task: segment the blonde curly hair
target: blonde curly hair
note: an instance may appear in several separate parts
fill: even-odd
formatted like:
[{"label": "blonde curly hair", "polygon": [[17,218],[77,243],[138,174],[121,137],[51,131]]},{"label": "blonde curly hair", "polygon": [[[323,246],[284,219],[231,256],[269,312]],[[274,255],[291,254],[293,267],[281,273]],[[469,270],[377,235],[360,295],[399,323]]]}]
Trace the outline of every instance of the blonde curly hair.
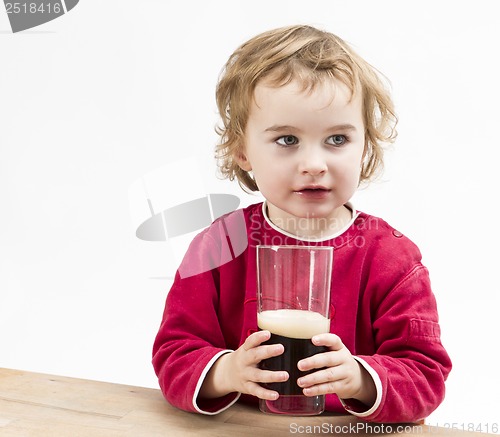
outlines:
[{"label": "blonde curly hair", "polygon": [[331,33],[306,25],[298,25],[271,30],[258,35],[241,45],[230,57],[222,70],[216,90],[216,100],[222,124],[215,129],[220,136],[220,142],[216,148],[216,156],[221,174],[231,180],[236,178],[242,188],[248,191],[258,191],[257,183],[251,174],[241,168],[235,159],[243,150],[245,129],[248,119],[255,88],[262,79],[272,79],[272,84],[278,87],[297,79],[302,82],[304,89],[311,89],[326,79],[334,78],[343,82],[350,90],[352,95],[357,92],[361,92],[365,139],[364,158],[360,176],[360,183],[372,179],[383,166],[383,143],[391,143],[395,140],[397,119],[390,94],[385,86],[381,75],[368,63],[358,55],[339,37]]}]

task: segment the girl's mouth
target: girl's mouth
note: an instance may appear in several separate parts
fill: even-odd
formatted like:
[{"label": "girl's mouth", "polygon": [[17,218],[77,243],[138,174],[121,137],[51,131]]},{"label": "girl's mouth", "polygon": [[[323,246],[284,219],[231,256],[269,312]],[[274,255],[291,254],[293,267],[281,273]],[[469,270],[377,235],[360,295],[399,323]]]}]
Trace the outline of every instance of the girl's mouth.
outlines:
[{"label": "girl's mouth", "polygon": [[323,187],[306,187],[299,190],[295,191],[295,193],[304,198],[311,199],[323,199],[328,196],[328,194],[332,191],[328,189]]}]

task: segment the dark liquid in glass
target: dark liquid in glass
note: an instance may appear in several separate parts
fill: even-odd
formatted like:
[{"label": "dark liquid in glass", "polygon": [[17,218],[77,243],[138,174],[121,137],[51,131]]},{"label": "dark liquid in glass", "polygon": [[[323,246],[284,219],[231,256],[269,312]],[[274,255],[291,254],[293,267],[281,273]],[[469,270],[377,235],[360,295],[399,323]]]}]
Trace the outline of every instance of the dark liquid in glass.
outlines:
[{"label": "dark liquid in glass", "polygon": [[277,391],[281,395],[302,395],[302,389],[297,384],[297,379],[303,376],[316,371],[320,369],[315,369],[304,372],[300,371],[297,367],[297,363],[301,360],[316,354],[328,351],[328,348],[321,346],[315,346],[310,339],[303,339],[291,338],[271,333],[270,339],[262,344],[283,344],[284,348],[284,353],[279,356],[266,359],[262,361],[259,366],[261,369],[273,371],[287,371],[289,374],[289,378],[286,382],[270,383],[265,383],[261,384],[266,388]]}]

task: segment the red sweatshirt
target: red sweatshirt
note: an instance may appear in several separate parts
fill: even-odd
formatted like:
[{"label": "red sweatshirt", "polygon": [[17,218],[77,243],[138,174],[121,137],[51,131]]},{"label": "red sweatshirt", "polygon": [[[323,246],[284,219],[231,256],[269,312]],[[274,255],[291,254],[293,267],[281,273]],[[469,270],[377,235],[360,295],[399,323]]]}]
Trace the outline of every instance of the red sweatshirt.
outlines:
[{"label": "red sweatshirt", "polygon": [[256,204],[221,217],[194,239],[179,269],[167,298],[163,319],[153,347],[153,363],[163,394],[172,405],[185,410],[207,414],[217,414],[230,406],[240,397],[240,393],[233,393],[218,399],[204,400],[197,397],[203,380],[215,361],[223,354],[237,349],[250,333],[257,331],[256,282],[256,244],[326,245],[335,247],[331,286],[331,332],[337,334],[351,353],[371,374],[377,389],[377,399],[371,409],[353,400],[341,400],[334,394],[326,395],[326,411],[348,412],[369,421],[382,422],[412,422],[427,417],[443,400],[445,393],[445,381],[451,369],[451,361],[441,342],[435,298],[432,292],[428,272],[421,262],[421,253],[412,242],[381,219],[362,213],[353,213],[352,222],[342,231],[327,240],[301,240],[276,228],[267,218],[262,204]]}]

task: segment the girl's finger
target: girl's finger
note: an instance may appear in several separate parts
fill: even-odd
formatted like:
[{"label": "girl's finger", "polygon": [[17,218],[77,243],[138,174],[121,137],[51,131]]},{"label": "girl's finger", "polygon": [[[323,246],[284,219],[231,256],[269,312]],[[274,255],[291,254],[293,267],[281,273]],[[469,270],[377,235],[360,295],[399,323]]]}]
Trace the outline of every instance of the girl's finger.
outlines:
[{"label": "girl's finger", "polygon": [[341,340],[337,335],[330,333],[326,333],[324,334],[319,334],[315,336],[311,339],[314,345],[319,346],[324,346],[328,348],[333,351],[338,351],[344,348],[344,345]]},{"label": "girl's finger", "polygon": [[279,395],[276,391],[266,389],[260,385],[256,383],[251,382],[249,383],[248,384],[248,393],[255,396],[260,399],[269,400],[274,400],[278,399]]},{"label": "girl's finger", "polygon": [[326,394],[335,393],[339,392],[344,384],[343,380],[329,382],[312,386],[307,388],[304,388],[303,393],[306,396],[313,396]]},{"label": "girl's finger", "polygon": [[297,365],[299,370],[304,371],[308,371],[314,369],[318,369],[334,367],[341,365],[345,361],[345,356],[336,352],[329,351],[329,352],[320,353],[304,359],[299,361]]},{"label": "girl's finger", "polygon": [[284,371],[275,371],[263,370],[256,368],[254,368],[249,378],[250,381],[260,383],[275,383],[284,382],[288,380],[289,376],[288,372]]},{"label": "girl's finger", "polygon": [[305,388],[317,385],[334,382],[346,379],[348,375],[347,375],[343,366],[339,366],[337,367],[332,367],[320,370],[310,374],[302,377],[298,379],[297,383],[300,387]]},{"label": "girl's finger", "polygon": [[259,346],[253,349],[253,362],[257,363],[263,360],[283,354],[284,350],[284,346],[281,344],[275,344],[271,345]]},{"label": "girl's finger", "polygon": [[258,346],[262,343],[270,339],[270,332],[266,330],[261,330],[263,331],[258,331],[248,336],[242,346],[247,351]]}]

